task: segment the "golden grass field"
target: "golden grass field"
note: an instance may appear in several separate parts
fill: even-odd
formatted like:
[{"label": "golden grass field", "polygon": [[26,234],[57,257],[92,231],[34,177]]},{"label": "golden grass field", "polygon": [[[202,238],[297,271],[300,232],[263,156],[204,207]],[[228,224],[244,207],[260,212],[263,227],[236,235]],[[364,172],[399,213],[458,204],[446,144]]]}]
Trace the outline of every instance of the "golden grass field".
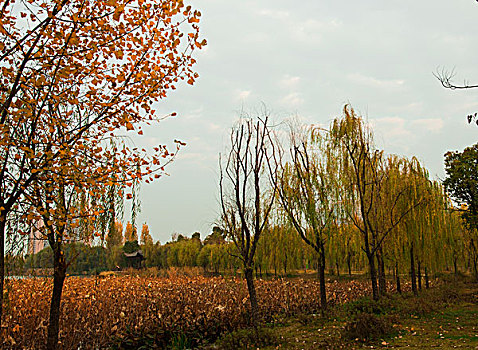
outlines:
[{"label": "golden grass field", "polygon": [[[64,349],[87,349],[110,347],[113,338],[117,340],[132,334],[142,335],[169,332],[179,332],[199,335],[205,338],[217,336],[222,333],[248,325],[248,295],[246,285],[242,279],[215,277],[152,277],[113,276],[105,278],[86,278],[70,277],[66,279],[62,297],[60,329],[60,346]],[[20,280],[8,280],[8,296],[2,333],[5,348],[34,349],[41,347],[45,341],[52,284],[52,278],[32,278]],[[270,322],[279,315],[285,316],[300,313],[313,313],[319,311],[319,283],[314,280],[295,279],[257,280],[257,291],[261,309],[260,317],[262,321]],[[341,303],[370,294],[369,282],[350,281],[329,283],[327,289],[330,303]]]}]

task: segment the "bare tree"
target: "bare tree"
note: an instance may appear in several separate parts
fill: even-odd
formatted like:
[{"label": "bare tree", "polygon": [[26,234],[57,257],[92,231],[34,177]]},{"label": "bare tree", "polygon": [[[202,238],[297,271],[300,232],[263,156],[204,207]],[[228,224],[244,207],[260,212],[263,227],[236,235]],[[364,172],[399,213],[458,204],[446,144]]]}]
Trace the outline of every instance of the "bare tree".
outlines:
[{"label": "bare tree", "polygon": [[[454,90],[458,90],[478,88],[478,84],[471,84],[465,79],[462,84],[458,84],[454,83],[455,72],[453,68],[453,70],[447,70],[443,68],[433,73],[435,77],[439,80],[443,87],[449,89]],[[473,120],[478,126],[478,112],[467,115],[467,120],[470,124]]]},{"label": "bare tree", "polygon": [[250,299],[252,324],[257,327],[257,319],[259,308],[253,277],[254,258],[259,240],[268,222],[268,218],[274,202],[274,196],[277,186],[277,162],[275,158],[278,151],[274,143],[268,123],[269,119],[267,113],[263,113],[262,117],[255,119],[247,117],[241,119],[231,132],[230,139],[230,149],[224,167],[220,158],[220,184],[221,220],[225,230],[234,243],[237,251],[237,256],[242,262]]}]

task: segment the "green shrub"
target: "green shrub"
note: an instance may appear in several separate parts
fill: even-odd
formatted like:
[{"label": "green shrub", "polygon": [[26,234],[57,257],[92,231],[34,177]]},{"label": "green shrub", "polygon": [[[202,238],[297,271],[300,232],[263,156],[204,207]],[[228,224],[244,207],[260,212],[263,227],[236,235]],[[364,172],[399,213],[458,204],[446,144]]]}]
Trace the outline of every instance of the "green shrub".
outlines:
[{"label": "green shrub", "polygon": [[445,283],[439,291],[440,293],[439,298],[440,296],[441,301],[445,302],[446,303],[451,303],[456,301],[460,296],[456,288],[453,284],[447,283]]},{"label": "green shrub", "polygon": [[343,331],[344,338],[351,339],[355,339],[361,341],[377,340],[392,335],[394,332],[393,324],[390,317],[384,316],[378,316],[374,314],[363,312],[365,313],[359,313],[354,316],[351,321],[347,322]]},{"label": "green shrub", "polygon": [[391,312],[395,310],[395,308],[391,300],[383,296],[380,300],[376,301],[372,299],[368,298],[362,298],[355,301],[348,302],[344,306],[345,311],[352,316],[363,313],[379,315],[389,314]]}]

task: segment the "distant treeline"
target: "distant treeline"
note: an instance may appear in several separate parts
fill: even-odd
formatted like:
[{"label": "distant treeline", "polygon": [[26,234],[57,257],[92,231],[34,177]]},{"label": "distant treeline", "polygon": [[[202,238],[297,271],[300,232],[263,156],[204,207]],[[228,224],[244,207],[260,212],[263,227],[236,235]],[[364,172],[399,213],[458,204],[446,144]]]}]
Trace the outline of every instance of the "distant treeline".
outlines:
[{"label": "distant treeline", "polygon": [[[182,235],[174,235],[171,241],[164,244],[153,243],[151,239],[142,240],[142,245],[136,240],[123,243],[92,246],[78,242],[65,245],[65,256],[69,264],[67,272],[72,275],[95,274],[105,271],[129,268],[130,264],[123,253],[130,253],[141,249],[146,259],[143,263],[143,267],[156,267],[160,269],[166,269],[170,267],[200,267],[207,273],[219,274],[236,272],[242,267],[234,244],[227,240],[221,228],[215,226],[212,232],[202,241],[197,231],[189,238]],[[316,254],[309,246],[305,244],[289,225],[269,227],[264,234],[265,238],[259,244],[255,259],[255,271],[257,276],[270,275],[281,276],[300,271],[317,270]],[[441,218],[447,221],[447,225],[441,225],[431,238],[437,243],[441,240],[448,249],[440,250],[440,256],[427,255],[430,245],[424,241],[419,244],[422,253],[416,257],[422,266],[428,268],[428,273],[447,271],[457,272],[471,270],[472,262],[467,257],[460,234],[461,225],[458,216],[454,217],[453,213],[448,212]],[[360,246],[360,233],[351,225],[341,227],[333,237],[334,243],[327,252],[328,270],[329,275],[349,274],[366,271],[367,265],[366,257]],[[53,267],[53,253],[49,246],[38,253],[23,257],[18,256],[13,259],[7,259],[7,270],[12,274],[24,274],[36,269],[48,269]],[[397,262],[403,267],[402,274],[409,273],[405,267],[409,264],[406,253],[397,251],[397,255],[387,257],[388,270],[391,275]]]}]

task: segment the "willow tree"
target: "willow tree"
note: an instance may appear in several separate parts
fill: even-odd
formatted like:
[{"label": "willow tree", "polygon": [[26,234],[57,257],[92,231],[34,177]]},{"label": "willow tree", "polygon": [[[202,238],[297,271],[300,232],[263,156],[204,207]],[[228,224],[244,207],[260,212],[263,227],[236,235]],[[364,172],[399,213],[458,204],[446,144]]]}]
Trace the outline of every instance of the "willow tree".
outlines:
[{"label": "willow tree", "polygon": [[242,264],[250,298],[252,323],[256,326],[259,306],[253,278],[254,258],[258,245],[267,224],[273,205],[277,182],[277,150],[270,129],[267,113],[263,118],[259,117],[255,120],[248,118],[242,118],[232,130],[230,137],[230,149],[224,165],[220,159],[220,183],[221,221],[225,231],[236,247],[236,253]]},{"label": "willow tree", "polygon": [[[422,251],[425,242],[427,225],[425,216],[424,215],[427,211],[427,206],[431,199],[431,183],[428,179],[428,172],[420,164],[416,158],[408,159],[395,156],[390,156],[388,170],[391,181],[389,181],[389,186],[398,186],[405,189],[402,196],[402,200],[397,202],[397,212],[408,212],[407,216],[403,218],[399,225],[395,226],[384,241],[384,250],[389,253],[389,262],[394,269],[397,286],[398,291],[400,288],[400,275],[402,270],[406,265],[410,266],[410,271],[412,279],[412,289],[416,291],[416,262],[418,258],[417,253]],[[393,189],[387,190],[393,194]]]},{"label": "willow tree", "polygon": [[[381,171],[385,174],[382,181],[381,188],[381,193],[377,202],[380,213],[375,218],[377,230],[381,231],[383,242],[377,251],[377,255],[379,282],[379,290],[384,292],[386,287],[385,280],[385,261],[388,260],[392,263],[394,250],[388,248],[396,244],[401,240],[394,241],[392,236],[398,226],[411,216],[413,212],[423,210],[424,205],[429,201],[430,195],[430,189],[427,170],[422,168],[416,158],[409,159],[394,155],[390,155],[385,158],[384,166]],[[420,234],[424,234],[425,230],[419,230]],[[412,223],[416,224],[417,220]],[[422,239],[417,242],[421,243]]]},{"label": "willow tree", "polygon": [[378,270],[383,277],[384,271],[382,246],[385,239],[393,230],[419,202],[408,201],[405,195],[409,188],[406,183],[396,180],[396,165],[379,150],[374,147],[372,131],[354,111],[350,106],[345,105],[343,118],[338,118],[334,120],[330,128],[331,145],[334,153],[334,157],[339,160],[340,173],[344,183],[342,195],[342,205],[348,219],[361,231],[363,250],[367,256],[374,299],[378,299],[380,294],[378,282]]},{"label": "willow tree", "polygon": [[298,234],[304,242],[315,250],[317,257],[321,308],[326,309],[327,303],[325,279],[326,257],[326,245],[333,231],[337,229],[337,223],[340,212],[339,202],[341,186],[338,180],[338,165],[327,148],[327,139],[316,129],[293,129],[290,134],[290,161],[282,165],[278,193],[282,207],[288,218]]},{"label": "willow tree", "polygon": [[361,248],[361,240],[360,233],[354,225],[347,221],[343,221],[337,225],[337,229],[332,234],[329,239],[327,258],[330,263],[331,268],[335,267],[336,273],[340,276],[340,269],[343,268],[351,277],[352,273],[352,267],[355,269],[360,268],[361,264],[361,259],[363,256]]},{"label": "willow tree", "polygon": [[262,240],[259,243],[256,255],[257,259],[255,263],[256,268],[258,264],[260,275],[263,271],[273,271],[276,278],[280,272],[285,276],[291,271],[303,268],[303,257],[306,252],[302,241],[299,236],[295,234],[294,229],[288,221],[284,219],[283,213],[278,212],[278,208],[275,208],[276,215],[271,219],[271,223],[267,227]]}]

